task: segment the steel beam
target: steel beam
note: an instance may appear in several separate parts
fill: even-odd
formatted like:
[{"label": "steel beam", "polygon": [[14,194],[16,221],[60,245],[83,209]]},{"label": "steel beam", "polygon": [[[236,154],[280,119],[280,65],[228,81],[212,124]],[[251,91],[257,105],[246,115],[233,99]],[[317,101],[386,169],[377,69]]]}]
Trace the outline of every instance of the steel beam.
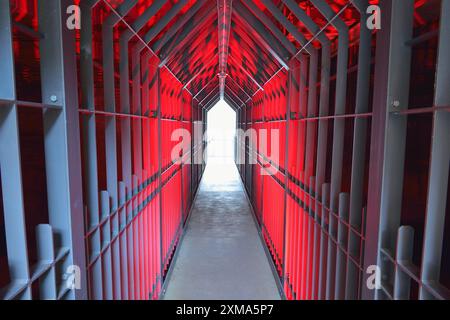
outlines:
[{"label": "steel beam", "polygon": [[[83,200],[79,121],[74,121],[78,116],[77,67],[76,60],[75,32],[66,28],[65,23],[66,8],[73,3],[69,0],[60,1],[38,1],[38,13],[40,30],[45,34],[45,38],[40,40],[42,97],[44,103],[53,104],[58,103],[64,108],[60,111],[48,110],[43,114],[44,123],[45,156],[49,222],[56,235],[55,245],[60,248],[65,247],[71,249],[68,257],[62,261],[62,269],[66,273],[73,264],[82,268],[86,267],[84,237],[84,212],[82,206]],[[64,285],[58,293],[58,297],[66,297],[70,299],[87,299],[87,284],[86,275],[83,271],[80,275],[81,289],[77,290],[70,290]],[[63,275],[58,280],[64,283]]]},{"label": "steel beam", "polygon": [[[339,35],[338,40],[337,70],[335,108],[335,115],[341,115],[345,113],[346,102],[347,80],[348,57],[349,39],[348,28],[342,20],[336,16],[334,12],[324,0],[311,0],[313,4],[337,30]],[[330,210],[336,213],[338,209],[340,189],[341,188],[343,161],[344,141],[345,119],[335,119],[334,122],[331,183],[330,200]],[[333,271],[334,267],[330,265],[327,283],[327,299],[344,299],[345,293],[340,285],[345,274],[342,272],[335,275]],[[345,271],[344,261],[340,259],[341,253],[333,244],[329,251],[329,258],[334,261],[334,250],[338,250],[338,261],[336,261],[336,270]],[[335,238],[339,235],[333,233],[338,230],[332,229],[330,236]],[[330,226],[333,226],[335,219],[330,214]]]},{"label": "steel beam", "polygon": [[[96,117],[95,113],[81,114],[82,128],[82,132],[83,162],[85,170],[84,188],[85,190],[88,214],[88,229],[90,230],[98,226],[100,218],[98,178],[97,158],[96,127]],[[92,8],[100,1],[96,0],[89,0],[81,3],[81,10],[83,17],[81,20],[80,41],[80,78],[82,94],[81,107],[95,112],[94,75],[93,53],[92,44],[93,40],[92,31]],[[90,296],[96,300],[100,300],[109,296],[109,292],[104,294],[103,282],[102,257],[98,259],[101,254],[101,237],[100,230],[96,229],[89,237],[88,241],[90,250],[89,255],[89,263],[93,262],[92,269],[87,271],[92,273]],[[110,280],[105,274],[105,282]],[[109,275],[111,271],[105,273]]]},{"label": "steel beam", "polygon": [[213,61],[217,58],[217,55],[213,55],[213,57],[206,62],[203,66],[204,67],[201,67],[199,71],[194,74],[188,82],[187,81],[183,88],[184,89],[186,89],[192,82],[193,81],[200,75],[204,72],[206,68],[210,66]]},{"label": "steel beam", "polygon": [[[442,0],[439,38],[438,59],[436,68],[435,105],[438,109],[434,114],[429,182],[426,217],[423,248],[423,257],[421,275],[422,282],[439,289],[438,284],[440,280],[444,238],[444,230],[446,215],[446,206],[450,205],[447,201],[450,154],[450,146],[449,142],[450,132],[450,112],[444,110],[444,106],[450,106],[450,90],[447,89],[450,82],[450,44],[448,40],[450,37],[450,26],[448,22],[450,18],[450,0]],[[420,290],[420,299],[430,299],[435,298],[426,290],[422,287]]]},{"label": "steel beam", "polygon": [[[110,9],[119,19],[119,20],[123,22],[127,28],[126,32],[130,32],[136,36],[139,40],[141,43],[140,45],[147,48],[149,50],[154,54],[153,50],[142,38],[137,32],[135,32],[132,26],[128,24],[124,17],[127,12],[124,8],[123,10],[122,7],[130,8],[134,7],[133,6],[131,2],[125,2],[116,10],[110,3],[106,1],[105,3],[107,4]],[[173,73],[170,69],[164,66],[167,70],[169,72],[173,75],[175,79],[179,81],[181,84],[181,82]]]},{"label": "steel beam", "polygon": [[[381,275],[388,279],[393,276],[391,267],[381,255],[382,248],[393,252],[396,246],[397,232],[400,225],[400,220],[402,205],[403,184],[407,125],[407,117],[399,116],[390,113],[391,111],[408,109],[409,101],[409,86],[411,57],[412,53],[411,47],[405,46],[405,42],[411,40],[413,36],[413,24],[414,2],[409,0],[401,3],[393,2],[392,7],[390,50],[389,57],[388,82],[386,108],[389,113],[387,119],[384,139],[385,143],[384,152],[384,162],[379,229],[378,265],[381,269]],[[381,291],[377,291],[377,298],[383,298]]]},{"label": "steel beam", "polygon": [[293,57],[293,58],[297,56],[303,52],[315,39],[319,40],[324,47],[328,42],[329,44],[329,40],[324,33],[325,29],[346,9],[349,4],[345,6],[335,15],[330,19],[326,19],[328,20],[327,24],[320,29],[306,13],[292,0],[282,0],[286,5],[294,14],[306,27],[313,35],[313,36]]},{"label": "steel beam", "polygon": [[[368,120],[367,118],[355,118],[354,123],[353,148],[351,176],[349,219],[350,225],[361,232],[363,230],[362,225],[363,201],[364,179],[366,156],[366,147]],[[369,111],[369,98],[371,67],[371,39],[372,35],[371,30],[365,27],[368,16],[365,10],[361,10],[360,19],[360,31],[358,61],[358,74],[356,92],[356,104],[355,113],[360,114],[365,113]],[[355,300],[359,298],[358,294],[360,289],[358,286],[359,272],[357,267],[350,260],[347,265],[347,273],[345,299],[350,300]],[[347,249],[350,255],[357,256],[361,251],[361,241],[354,234],[350,232]],[[355,1],[359,7],[363,8],[369,4],[367,0]]]},{"label": "steel beam", "polygon": [[287,231],[288,226],[287,217],[288,191],[289,181],[289,139],[289,133],[291,117],[290,118],[291,110],[291,96],[290,92],[292,89],[293,83],[292,79],[295,77],[292,73],[296,72],[295,68],[290,68],[288,72],[286,86],[287,90],[286,109],[285,138],[285,141],[280,141],[280,143],[284,143],[284,152],[285,150],[284,159],[285,161],[283,165],[285,170],[284,179],[283,183],[285,187],[283,191],[284,192],[283,201],[283,234],[284,236],[282,242],[282,256],[285,258],[282,262],[282,276],[283,286],[285,287],[288,285],[287,280],[287,271],[286,260],[288,249],[288,245],[286,237]]},{"label": "steel beam", "polygon": [[[234,96],[239,100],[240,104],[240,105],[245,104],[244,100],[243,102],[242,99],[239,98],[238,94],[235,93],[229,85],[225,84],[226,89],[230,89],[229,90],[232,94]],[[227,92],[228,94],[228,91]]]},{"label": "steel beam", "polygon": [[[196,60],[193,57],[197,56],[198,51],[204,49],[202,48],[205,44],[203,40],[211,36],[214,31],[211,32],[205,35],[204,39],[198,38],[195,40],[197,44],[195,46],[190,46],[187,52],[184,52],[180,55],[175,55],[173,59],[176,59],[176,64],[174,67],[173,72],[178,74],[181,72],[185,73],[189,73],[191,66],[195,69],[199,64],[209,60],[208,57],[210,56],[214,56],[218,54],[218,48],[211,51],[210,55],[205,57],[200,55]],[[214,28],[209,28],[212,29]],[[182,79],[185,80],[187,79]]]},{"label": "steel beam", "polygon": [[[309,247],[308,260],[306,276],[307,279],[306,292],[311,294],[305,297],[310,300],[316,298],[315,276],[316,278],[315,270],[317,270],[315,263],[317,259],[315,255],[318,238],[314,238],[315,234],[315,220],[313,219],[314,215],[312,206],[310,206],[311,215],[308,219],[308,241],[314,245]],[[317,122],[308,121],[306,125],[305,165],[304,167],[305,173],[304,179],[309,185],[311,192],[314,192],[315,186],[314,187],[315,177],[314,166],[315,146],[316,142],[315,139],[317,128]],[[311,50],[309,64],[308,96],[307,115],[309,117],[313,117],[317,115],[317,86],[313,85],[313,84],[317,83],[318,73],[318,53],[315,49]]]},{"label": "steel beam", "polygon": [[164,268],[163,237],[163,213],[162,188],[162,174],[163,170],[162,165],[162,116],[161,93],[161,67],[158,67],[157,72],[157,96],[158,94],[157,103],[157,127],[158,159],[158,189],[160,190],[159,197],[159,232],[160,238],[159,244],[159,248],[160,266],[159,273],[163,278],[164,272]]},{"label": "steel beam", "polygon": [[233,98],[235,95],[235,98],[240,102],[236,104],[240,106],[241,106],[246,103],[245,102],[241,100],[237,94],[227,85],[225,83],[225,88],[230,90],[229,91],[232,93],[232,97],[230,94],[229,95],[227,90],[227,94],[231,97],[229,98]]},{"label": "steel beam", "polygon": [[273,34],[283,45],[287,49],[291,55],[294,55],[297,51],[295,47],[270,19],[257,7],[253,1],[246,1],[242,3],[248,8],[250,12],[260,20]]},{"label": "steel beam", "polygon": [[183,8],[188,2],[188,0],[181,0],[177,2],[176,2],[166,14],[159,19],[155,25],[148,31],[144,37],[145,43],[149,44],[168,24]]},{"label": "steel beam", "polygon": [[193,98],[193,99],[197,100],[197,98],[200,94],[201,93],[214,81],[216,80],[216,79],[215,75],[204,87],[203,85],[203,88],[197,93],[196,94]]},{"label": "steel beam", "polygon": [[[244,27],[239,27],[232,30],[233,38],[241,45],[240,49],[248,52],[255,61],[255,66],[260,67],[267,76],[269,72],[275,72],[278,67],[278,63],[274,62],[270,52],[269,52],[248,34]],[[269,71],[265,69],[268,67]],[[274,65],[277,68],[273,68]]]},{"label": "steel beam", "polygon": [[368,1],[366,0],[351,0],[351,2],[353,5],[353,6],[357,8],[360,13],[361,16],[367,15],[366,10],[366,9],[368,6]]},{"label": "steel beam", "polygon": [[233,56],[229,55],[229,58],[231,58],[231,60],[235,61],[237,65],[247,76],[252,82],[256,84],[259,89],[259,90],[264,91],[264,90],[261,84],[258,83],[249,72],[249,71],[246,70]]},{"label": "steel beam", "polygon": [[236,112],[240,109],[234,101],[226,94],[224,96],[224,101]]},{"label": "steel beam", "polygon": [[[300,262],[298,266],[295,269],[297,281],[296,282],[296,287],[298,288],[297,297],[299,299],[306,299],[306,276],[307,272],[306,267],[307,259],[305,253],[308,247],[306,239],[307,223],[307,213],[306,206],[304,205],[299,207],[300,208],[296,223],[301,236],[300,241],[296,246],[295,252]],[[299,110],[304,110],[308,112],[307,104],[308,94],[307,88],[308,80],[308,57],[302,54],[300,57],[299,84]],[[305,168],[305,158],[298,155],[296,157],[296,161],[299,165],[299,168]],[[306,179],[304,170],[296,173],[299,178],[299,181],[302,181],[306,187]],[[302,193],[301,198],[304,204],[307,200],[307,195]],[[297,134],[297,139],[301,139],[300,130]],[[300,143],[305,143],[304,136]],[[307,186],[304,190],[308,190]]]},{"label": "steel beam", "polygon": [[298,42],[302,45],[304,46],[307,42],[303,34],[302,34],[298,31],[297,27],[293,25],[271,0],[260,0],[269,11],[280,23],[296,40]]},{"label": "steel beam", "polygon": [[[138,1],[134,0],[122,3],[117,10],[110,14],[106,19],[102,27],[103,53],[103,71],[105,111],[115,115],[116,112],[115,95],[110,93],[115,92],[114,47],[114,38],[113,34],[115,25],[135,6]],[[119,208],[119,199],[117,153],[117,125],[115,117],[106,117],[105,126],[105,137],[107,184],[108,193],[111,198],[111,212],[116,212]],[[113,298],[119,300],[128,298],[128,267],[126,263],[127,250],[125,245],[121,244],[120,239],[111,243],[111,250],[113,275]],[[111,221],[111,232],[114,237],[119,234],[120,228],[119,214],[115,214]],[[123,73],[120,77],[121,87],[123,87],[124,78]],[[122,110],[129,110],[128,104],[125,100],[125,105]],[[123,92],[121,92],[121,101],[124,101]],[[124,170],[129,167],[125,161]],[[123,60],[121,60],[121,68],[123,71]],[[122,43],[127,38],[121,37]],[[128,47],[127,49],[127,58],[128,56]],[[121,132],[124,132],[124,127]]]},{"label": "steel beam", "polygon": [[[330,43],[329,39],[322,33],[320,28],[315,23],[293,0],[282,0],[289,9],[305,26],[313,36],[319,40],[322,46],[321,69],[321,75],[319,111],[319,117],[328,116],[329,112],[330,75],[331,58]],[[328,120],[319,120],[318,126],[317,149],[315,180],[315,191],[316,197],[321,198],[325,181],[326,167],[326,160],[328,133]],[[328,253],[322,248],[322,240],[326,241],[321,238],[321,250],[319,258],[319,269],[325,273],[327,266],[326,256]],[[326,279],[321,278],[322,272],[319,277],[318,292],[317,290],[318,299],[324,299],[325,295]],[[315,209],[315,212],[319,212],[321,209],[317,201]],[[300,55],[301,50],[295,55]]]},{"label": "steel beam", "polygon": [[201,105],[203,105],[203,103],[211,94],[212,93],[216,91],[217,87],[216,87],[208,93],[203,100],[198,103]]},{"label": "steel beam", "polygon": [[211,99],[202,109],[206,112],[210,110],[219,100],[220,102],[220,97],[219,93],[216,93],[215,98]]},{"label": "steel beam", "polygon": [[[183,89],[187,89],[192,82],[208,68],[218,57],[217,54],[214,53],[211,58],[207,59],[205,63],[202,59],[195,61],[195,65],[196,65],[194,69],[195,74],[191,76],[191,77],[186,83],[183,87]],[[188,67],[181,69],[180,72],[188,72],[190,71],[186,70],[190,68]],[[199,62],[203,63],[203,66],[197,65],[198,61]],[[199,69],[196,72],[195,69]],[[200,67],[200,69],[197,68]]]},{"label": "steel beam", "polygon": [[170,28],[162,37],[155,41],[153,48],[155,52],[157,52],[166,45],[169,40],[171,40],[180,29],[186,26],[186,25],[190,20],[207,2],[207,0],[200,0],[195,2],[195,4]]},{"label": "steel beam", "polygon": [[[364,251],[364,272],[371,266],[377,265],[378,251],[378,242],[381,195],[381,189],[383,177],[382,173],[384,162],[385,129],[386,125],[388,109],[387,83],[389,78],[388,76],[391,35],[392,13],[392,2],[385,1],[380,3],[381,9],[383,13],[381,16],[381,22],[384,27],[377,32],[377,46],[375,56],[375,65],[376,65],[374,77],[373,111],[370,147],[370,158],[368,184],[368,197],[367,204],[366,223]],[[366,286],[362,286],[361,291],[361,299],[366,300],[374,300],[376,290],[370,289]],[[361,282],[366,283],[368,279],[369,275],[363,273]]]},{"label": "steel beam", "polygon": [[214,14],[212,2],[208,2],[209,7],[203,15],[198,18],[198,21],[193,19],[192,23],[188,23],[188,26],[184,29],[182,31],[179,36],[175,38],[169,43],[164,46],[161,50],[159,56],[161,60],[160,66],[164,66],[167,65],[174,55],[176,53],[187,44],[198,34],[198,30],[202,27],[204,23],[210,19]]},{"label": "steel beam", "polygon": [[[0,294],[1,299],[31,299],[31,288],[28,284],[30,277],[26,230],[22,175],[21,168],[20,142],[17,105],[12,103],[0,107],[0,165],[2,189],[5,234],[9,273],[11,282]],[[10,5],[10,0],[0,0],[0,42],[2,46],[0,53],[0,66],[1,74],[0,99],[17,100],[15,77],[13,41]],[[21,291],[17,293],[19,287]]]},{"label": "steel beam", "polygon": [[[413,259],[414,247],[414,229],[409,226],[401,226],[398,231],[396,251],[396,259],[397,263],[402,264],[411,264]],[[410,300],[411,280],[408,274],[398,268],[397,268],[395,272],[394,287],[393,298],[396,300]]]},{"label": "steel beam", "polygon": [[[132,159],[131,154],[132,150],[131,141],[131,120],[128,116],[118,119],[120,122],[122,177],[122,181],[119,182],[119,205],[120,209],[118,214],[119,224],[119,241],[121,248],[121,270],[122,274],[121,281],[121,291],[123,300],[134,299],[134,288],[135,278],[133,266],[129,265],[128,261],[135,261],[133,249],[134,230],[131,228],[126,228],[125,232],[121,233],[130,219],[132,212],[131,204],[125,205],[127,199],[131,199],[133,187],[132,176]],[[119,65],[120,87],[120,105],[122,114],[131,114],[130,103],[129,63],[128,44],[129,38],[132,34],[131,30],[127,29],[121,36],[119,40],[120,46],[120,60]]]},{"label": "steel beam", "polygon": [[252,97],[237,83],[233,78],[228,75],[227,78],[228,79],[229,79],[237,86],[238,86],[239,89],[246,95],[248,99],[251,99]]},{"label": "steel beam", "polygon": [[231,101],[231,106],[235,111],[241,108],[239,106],[239,103],[236,102],[228,93],[227,91],[225,94],[224,92],[224,98],[225,100],[225,96],[229,101],[230,103]]},{"label": "steel beam", "polygon": [[[330,65],[331,61],[330,54],[330,42],[326,36],[321,33],[320,29],[306,13],[295,3],[291,0],[282,0],[286,5],[297,18],[303,23],[313,36],[313,38],[317,38],[321,43],[322,47],[321,70],[320,104],[319,107],[319,116],[327,116],[329,112],[329,97]],[[319,120],[318,126],[317,149],[317,155],[315,177],[315,191],[316,197],[324,196],[322,193],[324,189],[326,164],[326,158],[328,134],[328,120]],[[331,239],[326,240],[323,236],[320,239],[320,252],[318,252],[319,274],[318,285],[316,294],[318,299],[324,299],[326,296],[326,287],[328,282],[325,275],[330,272],[329,255],[333,253],[326,248],[333,246]],[[316,65],[314,52],[312,52],[310,61],[312,65]],[[313,106],[311,103],[308,113],[309,117],[313,112]],[[316,201],[315,212],[319,212],[320,206]],[[301,69],[305,68],[303,61]],[[302,52],[302,48],[295,56]],[[303,103],[305,105],[306,99]],[[314,77],[313,73],[311,76]]]},{"label": "steel beam", "polygon": [[255,32],[252,34],[258,42],[260,42],[263,46],[274,58],[279,63],[287,70],[289,69],[287,61],[290,57],[289,53],[280,43],[260,21],[255,17],[252,14],[242,3],[240,0],[235,2],[234,9],[237,13],[236,17],[239,21]]}]

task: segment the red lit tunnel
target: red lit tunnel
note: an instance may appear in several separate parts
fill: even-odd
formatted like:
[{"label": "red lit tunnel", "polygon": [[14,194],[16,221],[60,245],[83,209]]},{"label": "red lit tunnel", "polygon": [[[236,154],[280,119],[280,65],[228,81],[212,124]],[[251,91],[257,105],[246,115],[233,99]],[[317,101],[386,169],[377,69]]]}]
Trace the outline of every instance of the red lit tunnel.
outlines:
[{"label": "red lit tunnel", "polygon": [[[159,299],[164,295],[191,221],[197,195],[207,163],[202,156],[208,141],[200,138],[207,129],[207,114],[220,101],[224,101],[236,112],[238,134],[235,143],[235,160],[240,179],[267,257],[280,298],[292,300],[425,299],[450,299],[450,205],[448,188],[450,155],[450,26],[450,0],[169,0],[0,0],[0,299]],[[180,141],[172,136],[181,129],[184,146],[173,156]],[[77,277],[73,286],[66,286],[68,273]]]}]

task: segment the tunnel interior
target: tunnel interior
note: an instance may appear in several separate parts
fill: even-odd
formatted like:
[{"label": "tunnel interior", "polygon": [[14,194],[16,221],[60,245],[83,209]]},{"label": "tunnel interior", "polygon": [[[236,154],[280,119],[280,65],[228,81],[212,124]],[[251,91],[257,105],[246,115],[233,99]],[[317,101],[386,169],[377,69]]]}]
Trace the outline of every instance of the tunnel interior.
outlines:
[{"label": "tunnel interior", "polygon": [[[450,129],[449,68],[449,27],[442,23],[450,18],[450,0],[357,1],[335,0],[61,0],[0,0],[0,167],[0,298],[10,299],[159,299],[174,258],[207,164],[203,156],[209,141],[202,138],[208,127],[207,113],[223,100],[236,112],[234,160],[284,298],[301,300],[330,299],[450,299],[450,247],[449,154]],[[81,269],[81,290],[66,287],[64,275],[73,264]],[[378,265],[383,279],[376,289],[366,287],[369,266]],[[382,28],[369,29],[365,23],[379,19]],[[173,156],[181,141],[173,138],[173,132],[182,132],[182,148]]]}]

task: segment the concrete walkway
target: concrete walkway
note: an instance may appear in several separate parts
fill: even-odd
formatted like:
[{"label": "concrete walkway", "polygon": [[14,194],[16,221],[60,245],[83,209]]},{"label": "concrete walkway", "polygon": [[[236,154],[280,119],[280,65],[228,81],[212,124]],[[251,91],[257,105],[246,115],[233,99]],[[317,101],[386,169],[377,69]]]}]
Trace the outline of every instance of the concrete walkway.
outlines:
[{"label": "concrete walkway", "polygon": [[184,238],[170,278],[164,298],[169,300],[186,299],[204,299],[211,300],[222,299],[226,300],[233,299],[239,300],[248,299],[280,299],[275,280],[251,214],[250,208],[238,175],[235,165],[229,160],[226,164],[210,159],[194,205]]}]

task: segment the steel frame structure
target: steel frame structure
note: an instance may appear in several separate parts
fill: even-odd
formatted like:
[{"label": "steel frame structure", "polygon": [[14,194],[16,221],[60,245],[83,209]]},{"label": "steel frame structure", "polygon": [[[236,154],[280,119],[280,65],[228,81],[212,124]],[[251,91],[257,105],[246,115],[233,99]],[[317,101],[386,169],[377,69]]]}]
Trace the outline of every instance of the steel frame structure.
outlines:
[{"label": "steel frame structure", "polygon": [[[382,30],[370,31],[366,26],[368,1],[223,0],[207,1],[81,0],[81,30],[66,28],[67,9],[74,1],[0,0],[0,214],[0,299],[157,299],[184,229],[185,222],[206,165],[202,155],[208,144],[202,138],[194,140],[174,161],[172,133],[178,129],[202,136],[206,129],[207,112],[222,98],[237,112],[237,129],[256,131],[235,142],[237,166],[287,299],[449,299],[450,275],[447,251],[450,241],[449,211],[450,115],[450,65],[449,26],[450,0],[432,1],[396,0],[380,2]],[[381,283],[374,289],[367,286],[372,266],[379,266]],[[268,135],[269,147],[258,143],[262,133]],[[428,21],[420,16],[422,6],[431,13]],[[70,276],[76,275],[77,289],[68,286]],[[272,145],[279,145],[279,156],[271,152]]]},{"label": "steel frame structure", "polygon": [[[324,35],[328,25],[319,27],[295,1],[282,0],[286,6],[313,35],[306,45],[312,44],[314,39],[320,40],[322,56],[319,70],[316,49],[306,52],[302,48],[292,59],[288,78],[297,83],[296,89],[286,84],[290,91],[288,103],[279,101],[277,110],[272,109],[274,94],[257,96],[239,112],[238,120],[240,129],[258,129],[283,123],[287,131],[286,165],[290,163],[298,168],[282,168],[283,161],[279,161],[281,174],[261,178],[260,173],[270,156],[250,148],[248,141],[243,140],[237,150],[248,154],[245,159],[257,157],[258,163],[247,162],[238,166],[263,232],[267,233],[266,240],[278,269],[288,299],[449,299],[448,290],[440,282],[444,240],[445,217],[448,213],[448,175],[449,161],[447,150],[449,133],[448,118],[448,100],[436,102],[437,97],[442,97],[440,81],[445,78],[449,61],[443,62],[443,56],[448,48],[442,41],[448,27],[442,22],[440,32],[430,32],[413,38],[413,14],[417,8],[412,0],[406,5],[396,1],[381,4],[383,30],[377,32],[375,58],[371,54],[374,44],[372,32],[368,28],[359,27],[358,65],[354,68],[347,66],[349,48],[348,29],[339,17],[346,7],[334,11],[323,1],[310,1],[338,32],[338,45],[333,57],[337,66],[336,75],[330,77],[331,41]],[[405,149],[407,116],[433,114],[433,132],[430,136],[431,152],[426,221],[421,268],[412,263],[413,245],[417,244],[413,227],[402,225],[400,221],[405,155],[398,151]],[[411,80],[409,70],[411,63],[408,56],[414,47],[438,36],[437,47],[435,105],[423,108],[408,107],[407,90]],[[351,145],[350,178],[348,192],[341,192],[344,163],[345,145]],[[366,286],[371,265],[381,267],[381,286],[374,290]],[[280,231],[277,221],[265,211],[276,216],[284,211],[284,244],[282,254],[276,244]],[[346,82],[356,70],[354,103],[346,99]],[[360,12],[360,25],[364,25],[368,17],[366,10],[368,3],[364,1],[351,1]],[[272,2],[261,1],[281,24],[289,23],[277,11]],[[330,114],[329,94],[333,82],[337,101],[333,104],[334,114]],[[319,110],[316,98],[317,71],[321,71]],[[448,3],[442,0],[440,21],[445,21]],[[277,193],[287,194],[287,201],[277,200]],[[271,79],[274,83],[287,81],[285,76]],[[352,133],[352,140],[344,139],[348,132]],[[300,156],[295,145],[299,140]],[[272,115],[281,109],[282,115]],[[293,61],[298,55],[300,63]],[[401,90],[397,94],[388,90]],[[373,99],[372,108],[369,100],[372,95]],[[375,73],[375,81],[369,79]],[[440,172],[439,179],[433,173]]]}]

